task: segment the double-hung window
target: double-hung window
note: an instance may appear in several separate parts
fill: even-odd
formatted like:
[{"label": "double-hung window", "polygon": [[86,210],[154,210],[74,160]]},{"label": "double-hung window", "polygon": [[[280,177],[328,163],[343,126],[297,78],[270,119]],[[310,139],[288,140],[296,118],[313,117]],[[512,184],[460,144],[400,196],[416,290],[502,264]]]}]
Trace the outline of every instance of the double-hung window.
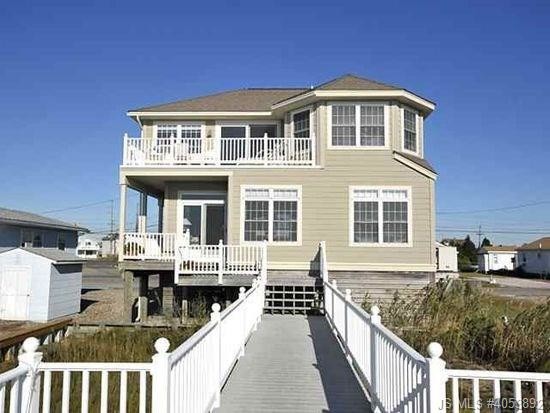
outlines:
[{"label": "double-hung window", "polygon": [[406,245],[410,243],[410,188],[404,188],[351,187],[350,192],[350,244],[355,245]]},{"label": "double-hung window", "polygon": [[403,111],[403,149],[411,152],[418,153],[418,123],[417,114],[415,111],[404,108]]},{"label": "double-hung window", "polygon": [[184,124],[160,124],[156,125],[156,138],[160,140],[163,139],[176,138],[181,141],[197,139],[200,139],[202,135],[202,125],[199,123],[186,123]]},{"label": "double-hung window", "polygon": [[293,138],[310,138],[310,110],[306,110],[292,114],[293,130]]},{"label": "double-hung window", "polygon": [[388,141],[387,133],[388,131],[388,122],[387,105],[380,103],[335,103],[330,105],[330,132],[329,147],[345,147],[352,148],[356,147],[371,148],[386,148]]},{"label": "double-hung window", "polygon": [[300,239],[300,189],[295,187],[245,187],[242,192],[243,218],[243,238],[245,242],[267,241],[273,243],[297,243]]}]

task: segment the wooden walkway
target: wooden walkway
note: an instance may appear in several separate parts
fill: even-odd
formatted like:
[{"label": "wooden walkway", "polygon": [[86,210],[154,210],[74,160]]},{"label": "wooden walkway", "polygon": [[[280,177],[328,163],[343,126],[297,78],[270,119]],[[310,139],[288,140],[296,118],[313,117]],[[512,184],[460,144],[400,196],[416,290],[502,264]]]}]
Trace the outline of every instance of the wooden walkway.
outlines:
[{"label": "wooden walkway", "polygon": [[325,412],[336,413],[371,412],[368,401],[333,334],[325,318],[321,316],[264,315],[258,329],[252,336],[246,348],[245,356],[239,360],[222,391],[221,406],[215,413],[276,412]]}]

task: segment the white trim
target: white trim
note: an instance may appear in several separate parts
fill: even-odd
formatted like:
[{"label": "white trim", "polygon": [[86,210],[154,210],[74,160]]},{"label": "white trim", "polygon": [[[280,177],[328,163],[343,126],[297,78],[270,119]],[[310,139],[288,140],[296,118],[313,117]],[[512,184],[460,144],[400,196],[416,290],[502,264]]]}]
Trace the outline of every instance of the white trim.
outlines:
[{"label": "white trim", "polygon": [[398,153],[394,153],[393,155],[394,159],[403,164],[433,180],[437,180],[438,175],[437,174],[408,159],[402,155]]},{"label": "white trim", "polygon": [[[247,189],[266,189],[270,191],[269,199],[265,199],[269,202],[268,231],[268,245],[273,246],[302,246],[302,185],[268,185],[255,184],[253,185],[241,185],[240,202],[240,211],[239,238],[241,244],[251,245],[260,243],[263,241],[245,241],[244,231],[245,225],[245,193]],[[273,202],[286,199],[272,199],[271,192],[275,189],[281,189],[296,190],[298,194],[297,199],[289,199],[287,200],[297,201],[297,241],[272,241],[273,213]]]},{"label": "white trim", "polygon": [[[359,102],[347,101],[331,101],[327,103],[327,109],[326,113],[327,119],[327,149],[332,150],[388,150],[390,147],[390,113],[390,103],[386,101],[363,101]],[[361,106],[384,106],[384,146],[370,146],[360,145],[360,135],[361,125],[360,121],[361,115]],[[332,105],[343,106],[355,106],[355,145],[348,145],[344,146],[332,144]]]},{"label": "white trim", "polygon": [[[348,246],[353,247],[386,248],[390,247],[395,248],[409,248],[413,246],[413,231],[412,200],[412,188],[409,186],[364,186],[350,185],[348,191]],[[378,191],[389,190],[401,190],[407,192],[407,237],[408,239],[406,243],[387,243],[383,242],[383,205],[384,199],[380,196],[376,201],[378,204],[378,242],[374,243],[366,242],[354,242],[354,190],[374,190]]]},{"label": "white trim", "polygon": [[167,117],[182,118],[206,118],[235,117],[258,116],[272,116],[272,111],[248,111],[244,112],[234,111],[193,111],[171,112],[151,112],[129,111],[126,116],[132,117],[153,118],[158,117],[163,118]]},{"label": "white trim", "polygon": [[[419,117],[420,117],[419,113],[416,109],[408,107],[400,107],[401,115],[401,150],[406,153],[421,157],[420,144],[420,138]],[[407,110],[414,113],[415,115],[416,142],[416,151],[412,151],[408,149],[406,149],[404,144],[405,136],[404,112],[404,111]]]},{"label": "white trim", "polygon": [[345,98],[402,98],[423,107],[429,111],[433,111],[435,108],[435,104],[404,89],[400,89],[396,90],[316,90],[290,98],[272,105],[272,109],[280,108],[300,101],[311,97],[328,98],[332,97]]}]

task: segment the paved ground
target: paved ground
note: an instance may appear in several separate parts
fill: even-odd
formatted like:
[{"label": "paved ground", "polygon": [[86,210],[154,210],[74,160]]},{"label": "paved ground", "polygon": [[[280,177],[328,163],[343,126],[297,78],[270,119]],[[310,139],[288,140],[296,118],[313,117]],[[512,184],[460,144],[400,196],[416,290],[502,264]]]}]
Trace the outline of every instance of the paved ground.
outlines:
[{"label": "paved ground", "polygon": [[265,315],[257,331],[252,336],[246,348],[245,356],[238,362],[223,390],[220,407],[215,413],[323,412],[340,413],[367,412],[371,411],[365,395],[346,360],[324,317],[318,316]]},{"label": "paved ground", "polygon": [[[495,281],[494,287],[490,291],[503,297],[528,298],[542,299],[550,297],[550,281],[546,280],[537,280],[515,277],[500,276],[494,275],[493,278]],[[473,280],[480,281],[487,284],[491,279],[489,275],[475,274],[477,275],[468,275],[468,279]]]},{"label": "paved ground", "polygon": [[123,283],[118,270],[116,261],[97,260],[95,261],[88,261],[84,264],[83,271],[83,290],[96,289],[102,289],[123,288]]}]

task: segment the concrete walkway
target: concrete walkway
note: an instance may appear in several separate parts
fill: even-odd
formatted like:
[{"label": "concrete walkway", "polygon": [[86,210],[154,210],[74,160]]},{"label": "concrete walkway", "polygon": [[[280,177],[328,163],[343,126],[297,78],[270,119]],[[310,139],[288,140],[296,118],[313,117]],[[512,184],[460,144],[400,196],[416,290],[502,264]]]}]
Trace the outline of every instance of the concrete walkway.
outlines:
[{"label": "concrete walkway", "polygon": [[336,413],[371,412],[367,399],[324,317],[316,316],[264,315],[257,332],[252,335],[246,348],[245,356],[238,361],[222,392],[221,407],[215,411],[219,413],[270,412],[327,412]]}]

